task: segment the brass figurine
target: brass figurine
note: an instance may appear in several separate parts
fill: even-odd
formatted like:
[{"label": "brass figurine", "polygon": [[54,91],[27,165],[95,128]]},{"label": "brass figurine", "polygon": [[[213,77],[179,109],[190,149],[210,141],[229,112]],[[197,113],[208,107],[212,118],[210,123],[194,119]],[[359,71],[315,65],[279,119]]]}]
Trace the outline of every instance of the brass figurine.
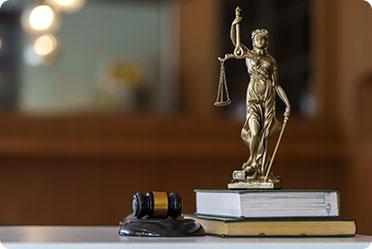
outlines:
[{"label": "brass figurine", "polygon": [[[278,79],[278,69],[276,61],[268,52],[269,34],[267,30],[263,29],[255,29],[251,35],[253,50],[248,49],[240,40],[240,23],[242,19],[240,15],[240,9],[238,6],[235,11],[236,16],[232,24],[230,34],[231,40],[235,47],[233,54],[227,54],[222,58],[218,58],[221,64],[221,70],[216,102],[215,106],[223,106],[231,103],[227,87],[224,64],[226,60],[233,59],[245,59],[246,64],[250,79],[247,90],[246,99],[246,120],[241,132],[241,137],[244,143],[249,147],[250,153],[249,159],[242,166],[242,170],[234,170],[232,182],[227,186],[231,189],[238,189],[257,188],[270,189],[280,187],[280,178],[274,177],[271,171],[272,164],[275,156],[291,110],[289,101],[283,89],[279,84]],[[276,95],[283,101],[286,107],[283,124],[278,121],[276,117],[275,105]],[[277,133],[280,132],[279,138],[276,145],[272,157],[268,155],[268,139]]]}]

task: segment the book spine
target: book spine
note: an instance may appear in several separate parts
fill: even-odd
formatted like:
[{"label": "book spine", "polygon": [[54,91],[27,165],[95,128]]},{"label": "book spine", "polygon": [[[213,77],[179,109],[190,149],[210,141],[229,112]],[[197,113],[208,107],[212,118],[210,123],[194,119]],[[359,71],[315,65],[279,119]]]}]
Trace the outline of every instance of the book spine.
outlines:
[{"label": "book spine", "polygon": [[326,205],[326,211],[329,217],[330,216],[340,216],[340,202],[339,193],[336,191],[332,192],[324,192],[324,202]]}]

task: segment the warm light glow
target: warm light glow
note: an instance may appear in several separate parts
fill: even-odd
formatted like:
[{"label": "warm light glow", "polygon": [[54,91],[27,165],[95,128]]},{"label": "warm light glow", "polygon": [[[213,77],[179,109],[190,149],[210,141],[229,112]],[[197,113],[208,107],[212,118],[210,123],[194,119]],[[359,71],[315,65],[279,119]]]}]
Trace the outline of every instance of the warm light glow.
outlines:
[{"label": "warm light glow", "polygon": [[2,50],[3,44],[1,37],[0,40],[0,52]]},{"label": "warm light glow", "polygon": [[40,56],[44,56],[49,54],[53,52],[55,49],[57,45],[57,42],[54,36],[50,34],[45,35],[41,36],[35,40],[34,45],[34,49],[36,54]]},{"label": "warm light glow", "polygon": [[34,8],[33,8],[30,14],[29,19],[29,23],[31,28],[38,31],[45,30],[51,27],[55,19],[55,14],[53,10],[50,6],[46,5],[40,5]]},{"label": "warm light glow", "polygon": [[68,6],[74,4],[75,4],[76,0],[56,0],[54,1],[60,5],[64,6]]},{"label": "warm light glow", "polygon": [[85,2],[85,0],[50,0],[47,2],[54,5],[52,6],[56,6],[58,9],[69,12],[75,12],[82,8]]}]

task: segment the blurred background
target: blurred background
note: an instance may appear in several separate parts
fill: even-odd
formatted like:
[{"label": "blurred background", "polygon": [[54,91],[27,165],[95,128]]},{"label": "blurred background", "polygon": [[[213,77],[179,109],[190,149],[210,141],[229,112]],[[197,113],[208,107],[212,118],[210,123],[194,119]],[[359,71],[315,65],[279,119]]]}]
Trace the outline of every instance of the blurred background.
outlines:
[{"label": "blurred background", "polygon": [[[240,131],[244,121],[244,101],[248,75],[243,61],[226,62],[226,76],[233,104],[219,109],[213,105],[216,97],[219,72],[217,57],[234,51],[228,33],[238,4],[242,10],[241,37],[244,44],[251,48],[250,32],[257,28],[267,28],[271,34],[269,51],[278,62],[280,82],[292,103],[292,114],[273,167],[275,174],[282,176],[283,188],[304,189],[332,189],[340,191],[342,216],[357,219],[359,233],[372,234],[372,199],[368,197],[372,187],[372,47],[372,8],[362,0],[157,0],[0,0],[0,225],[114,225],[131,212],[131,197],[136,192],[157,191],[178,192],[184,198],[184,213],[195,212],[194,189],[225,189],[234,169],[239,169],[250,153],[240,139]],[[283,105],[278,98],[278,117],[282,120]]]}]

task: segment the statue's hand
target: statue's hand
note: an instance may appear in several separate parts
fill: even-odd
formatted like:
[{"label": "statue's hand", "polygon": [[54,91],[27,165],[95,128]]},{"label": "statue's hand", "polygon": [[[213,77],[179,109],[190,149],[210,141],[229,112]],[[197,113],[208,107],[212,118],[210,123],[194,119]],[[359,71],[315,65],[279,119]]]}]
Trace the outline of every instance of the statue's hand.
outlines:
[{"label": "statue's hand", "polygon": [[286,107],[284,115],[284,117],[288,119],[290,115],[290,108],[288,107]]},{"label": "statue's hand", "polygon": [[232,24],[234,25],[240,23],[242,19],[242,17],[238,16],[236,16]]}]

